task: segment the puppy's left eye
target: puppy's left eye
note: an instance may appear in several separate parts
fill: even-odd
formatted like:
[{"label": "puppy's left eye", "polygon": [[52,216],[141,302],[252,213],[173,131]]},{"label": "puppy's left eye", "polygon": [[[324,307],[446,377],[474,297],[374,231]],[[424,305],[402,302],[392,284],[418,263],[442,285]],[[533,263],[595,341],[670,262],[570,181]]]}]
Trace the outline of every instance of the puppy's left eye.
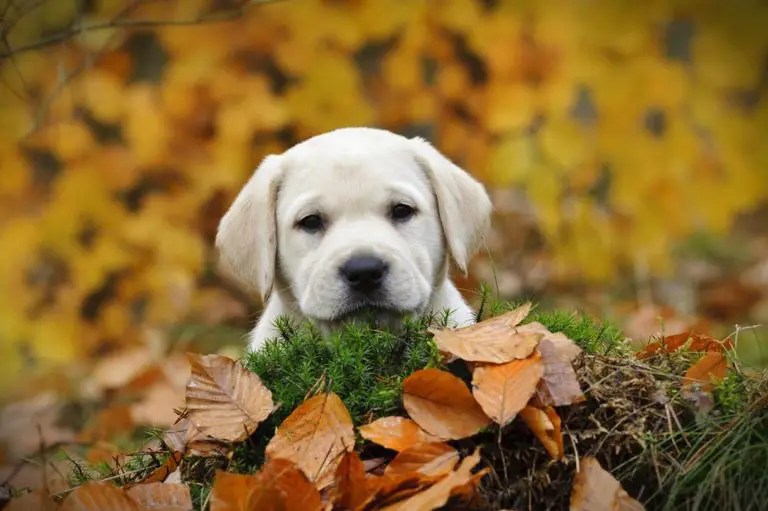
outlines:
[{"label": "puppy's left eye", "polygon": [[416,214],[416,209],[406,204],[399,203],[393,205],[390,211],[390,215],[393,220],[402,222],[408,220]]}]

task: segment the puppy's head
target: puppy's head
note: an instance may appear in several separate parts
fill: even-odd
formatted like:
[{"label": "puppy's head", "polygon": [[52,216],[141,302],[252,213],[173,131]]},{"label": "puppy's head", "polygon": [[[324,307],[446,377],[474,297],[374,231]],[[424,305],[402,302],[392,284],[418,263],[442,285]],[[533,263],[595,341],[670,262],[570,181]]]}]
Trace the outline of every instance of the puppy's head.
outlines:
[{"label": "puppy's head", "polygon": [[447,253],[451,255],[458,267],[464,272],[489,225],[491,203],[483,186],[422,139],[408,139],[383,130],[349,127],[314,137],[280,155],[266,157],[221,221],[216,242],[225,269],[250,290],[258,290],[266,301],[272,291],[278,270],[302,315],[324,322],[336,322],[372,309],[383,315],[423,314],[435,290],[445,279]]}]

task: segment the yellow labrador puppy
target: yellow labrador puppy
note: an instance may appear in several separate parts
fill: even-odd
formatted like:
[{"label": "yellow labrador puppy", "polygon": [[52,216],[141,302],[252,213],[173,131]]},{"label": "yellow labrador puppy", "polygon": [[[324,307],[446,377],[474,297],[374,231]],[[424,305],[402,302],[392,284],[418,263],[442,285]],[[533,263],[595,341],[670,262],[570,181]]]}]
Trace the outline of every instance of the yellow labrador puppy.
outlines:
[{"label": "yellow labrador puppy", "polygon": [[266,157],[220,222],[216,243],[224,270],[249,290],[260,293],[267,307],[250,336],[250,349],[257,350],[267,339],[277,336],[273,321],[280,316],[313,321],[326,333],[345,322],[372,314],[385,325],[398,325],[404,317],[451,310],[450,321],[454,326],[470,324],[475,319],[472,311],[448,277],[449,254],[464,273],[471,256],[477,250],[490,222],[491,202],[483,186],[421,138],[410,139],[384,130],[367,128],[343,128],[310,138],[281,154]]}]

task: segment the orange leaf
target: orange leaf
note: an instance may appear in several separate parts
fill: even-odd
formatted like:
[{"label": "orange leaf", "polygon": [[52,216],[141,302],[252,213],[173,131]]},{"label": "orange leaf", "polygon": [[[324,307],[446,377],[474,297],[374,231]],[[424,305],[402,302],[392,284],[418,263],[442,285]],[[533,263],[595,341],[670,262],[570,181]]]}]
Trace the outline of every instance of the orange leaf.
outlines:
[{"label": "orange leaf", "polygon": [[709,352],[700,358],[695,364],[690,367],[686,373],[683,381],[683,385],[688,385],[696,383],[701,384],[702,390],[711,391],[713,387],[714,382],[723,380],[727,373],[727,359],[723,353],[719,352]]},{"label": "orange leaf", "polygon": [[150,511],[152,510],[165,511],[191,511],[193,507],[191,498],[188,486],[183,484],[169,484],[158,482],[144,484],[134,486],[125,491],[126,496],[135,503],[138,509]]},{"label": "orange leaf", "polygon": [[188,418],[200,431],[217,439],[228,441],[242,441],[255,431],[258,425],[271,414],[275,408],[270,390],[266,388],[256,374],[244,368],[240,363],[221,355],[200,355],[188,352],[192,373],[187,384],[186,406],[188,410]]},{"label": "orange leaf", "polygon": [[269,459],[257,475],[261,480],[264,487],[277,489],[282,495],[285,509],[293,509],[311,511],[315,510],[319,511],[322,507],[321,497],[318,491],[301,470],[293,462],[283,459],[275,458]]},{"label": "orange leaf", "polygon": [[472,472],[473,468],[480,463],[480,456],[478,452],[475,453],[465,458],[455,470],[436,483],[426,490],[414,495],[409,498],[383,508],[392,511],[403,511],[436,509],[444,506],[453,494],[464,490],[465,485],[477,477]]},{"label": "orange leaf", "polygon": [[[177,470],[182,459],[182,453],[178,451],[173,451],[170,456],[166,459],[164,463],[138,484],[147,484],[151,483],[162,482],[172,473]],[[127,488],[134,485],[125,485],[124,488]]]},{"label": "orange leaf", "polygon": [[430,434],[442,438],[459,439],[474,435],[490,422],[462,380],[448,372],[436,369],[424,369],[413,373],[403,382],[403,404],[408,413],[415,422]]},{"label": "orange leaf", "polygon": [[553,341],[549,338],[545,338],[539,344],[538,349],[541,355],[544,366],[544,372],[536,392],[537,399],[541,406],[563,406],[578,403],[585,400],[576,374],[566,352],[560,351]]},{"label": "orange leaf", "polygon": [[460,457],[458,451],[452,447],[444,443],[424,443],[415,445],[401,452],[394,458],[385,471],[386,474],[402,474],[416,472],[431,476],[438,476],[445,475],[453,471]]},{"label": "orange leaf", "polygon": [[636,355],[639,359],[646,359],[661,350],[672,353],[686,346],[689,351],[721,352],[734,347],[730,337],[721,342],[707,335],[688,330],[681,333],[663,337],[659,340],[648,344],[643,350],[639,351]]},{"label": "orange leaf", "polygon": [[480,365],[475,368],[473,375],[473,395],[486,414],[499,424],[504,426],[514,419],[518,412],[525,407],[535,392],[545,370],[540,356],[538,352],[524,360],[517,360],[500,365]]},{"label": "orange leaf", "polygon": [[294,462],[320,490],[332,483],[334,472],[344,453],[354,448],[355,436],[352,421],[349,413],[339,397],[334,393],[315,395],[298,406],[281,425],[267,446],[266,455],[270,458],[283,458]]},{"label": "orange leaf", "polygon": [[359,432],[363,438],[393,450],[402,451],[418,443],[438,442],[442,439],[433,436],[426,432],[413,421],[403,417],[393,417],[381,418],[359,428]]},{"label": "orange leaf", "polygon": [[53,511],[58,508],[57,504],[49,497],[41,492],[36,491],[25,494],[21,497],[13,498],[4,509],[4,511]]},{"label": "orange leaf", "polygon": [[88,482],[74,490],[71,494],[66,497],[61,506],[60,511],[138,511],[139,509],[134,502],[127,497],[122,490],[109,483],[101,482]]},{"label": "orange leaf", "polygon": [[591,457],[581,458],[579,471],[575,476],[571,495],[570,506],[570,511],[601,511],[605,510],[620,511],[641,511],[645,508],[637,501],[631,498],[612,475],[603,469],[595,458]]},{"label": "orange leaf", "polygon": [[515,327],[530,312],[531,304],[527,304],[519,308],[507,313],[467,327],[452,330],[446,329],[434,329],[430,330],[434,335],[434,339],[440,351],[448,353],[467,361],[495,363],[504,363],[516,359],[526,358],[533,352],[542,336],[538,333],[528,332],[520,332]]},{"label": "orange leaf", "polygon": [[134,426],[129,406],[121,404],[116,404],[107,408],[100,410],[92,420],[89,426],[78,435],[78,439],[83,442],[90,443],[100,441],[110,441],[119,435],[127,433],[133,430]]},{"label": "orange leaf", "polygon": [[538,322],[532,322],[518,327],[518,331],[523,332],[530,332],[543,334],[543,338],[551,342],[558,353],[562,356],[564,360],[571,362],[582,352],[581,348],[577,345],[569,338],[561,332],[553,333],[542,324]]},{"label": "orange leaf", "polygon": [[348,509],[355,509],[364,504],[368,497],[365,468],[356,452],[350,451],[345,454],[336,470],[335,477],[335,483],[333,503],[335,508]]},{"label": "orange leaf", "polygon": [[280,491],[272,486],[265,486],[259,476],[236,474],[217,470],[211,493],[210,506],[210,511],[250,511],[258,509],[260,511],[280,510],[285,509],[283,497]]},{"label": "orange leaf", "polygon": [[559,417],[554,409],[549,407],[545,410],[531,406],[527,406],[520,412],[520,416],[541,442],[549,454],[554,459],[562,459],[564,456],[564,449],[561,430],[561,422]]},{"label": "orange leaf", "polygon": [[164,441],[174,450],[182,452],[187,454],[199,456],[211,456],[216,455],[223,456],[227,454],[229,447],[225,442],[204,434],[198,429],[186,418],[179,421],[166,431],[164,437]]}]

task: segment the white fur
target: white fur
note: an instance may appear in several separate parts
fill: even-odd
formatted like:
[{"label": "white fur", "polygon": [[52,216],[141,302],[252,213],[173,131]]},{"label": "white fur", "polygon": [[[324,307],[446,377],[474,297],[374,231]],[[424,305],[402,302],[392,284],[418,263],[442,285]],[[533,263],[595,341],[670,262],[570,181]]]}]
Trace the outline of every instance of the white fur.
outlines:
[{"label": "white fur", "polygon": [[[349,291],[338,270],[352,254],[376,255],[390,266],[379,298],[372,304],[381,309],[381,317],[394,325],[404,316],[451,310],[451,322],[457,326],[470,324],[475,316],[448,277],[448,253],[464,273],[470,258],[475,253],[490,223],[491,202],[483,186],[422,139],[409,139],[384,130],[365,128],[344,128],[313,137],[279,155],[268,156],[252,176],[221,221],[216,241],[223,268],[250,291],[259,291],[267,306],[250,337],[250,349],[257,350],[268,338],[275,337],[274,320],[282,315],[299,320],[314,320],[325,332],[354,317],[354,309],[362,304]],[[295,226],[302,217],[319,212],[326,220],[326,227],[319,233],[308,233]],[[407,222],[393,222],[388,215],[391,205],[400,202],[409,204],[419,211]]]}]

